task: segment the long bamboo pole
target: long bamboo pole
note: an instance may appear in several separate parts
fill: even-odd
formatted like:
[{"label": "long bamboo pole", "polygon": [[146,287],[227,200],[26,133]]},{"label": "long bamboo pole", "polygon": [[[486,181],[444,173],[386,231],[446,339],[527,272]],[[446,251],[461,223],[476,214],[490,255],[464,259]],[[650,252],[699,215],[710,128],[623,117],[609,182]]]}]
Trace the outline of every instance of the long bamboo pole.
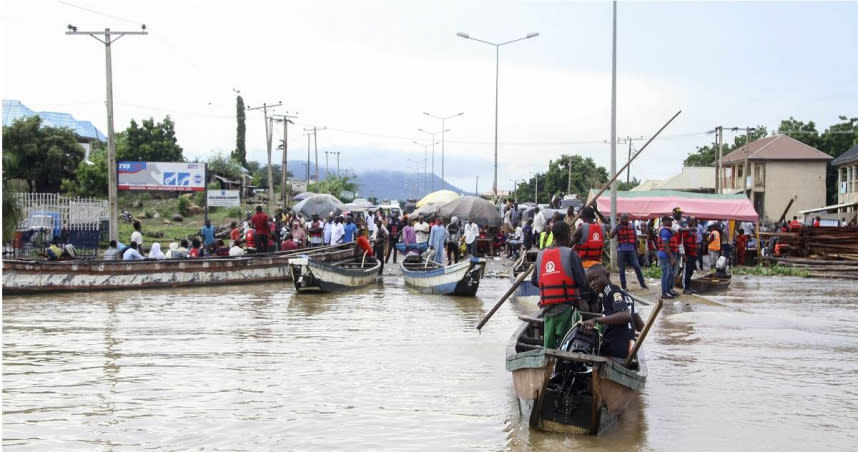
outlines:
[{"label": "long bamboo pole", "polygon": [[[657,131],[628,161],[622,168],[617,171],[614,175],[593,198],[591,204],[595,203],[596,199],[603,194],[622,173],[647,147],[681,112],[681,109]],[[512,294],[515,290],[524,280],[529,273],[535,268],[532,263],[526,270],[519,275],[510,288],[496,303],[493,307],[481,320],[477,325],[475,329],[480,330],[501,306]],[[581,215],[581,209],[572,220],[573,225]]]}]

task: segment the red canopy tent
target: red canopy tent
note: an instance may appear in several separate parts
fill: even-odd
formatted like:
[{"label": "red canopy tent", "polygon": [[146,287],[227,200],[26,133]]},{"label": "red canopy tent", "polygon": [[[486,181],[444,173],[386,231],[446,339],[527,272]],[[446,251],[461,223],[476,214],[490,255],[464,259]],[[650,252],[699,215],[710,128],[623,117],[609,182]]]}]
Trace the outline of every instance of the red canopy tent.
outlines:
[{"label": "red canopy tent", "polygon": [[[739,194],[732,195],[726,194],[707,194],[666,190],[651,190],[647,191],[617,191],[617,214],[628,213],[631,219],[637,219],[641,220],[670,215],[675,207],[679,207],[683,212],[683,216],[693,216],[700,219],[735,220],[757,223],[759,217],[750,201],[745,195]],[[603,215],[608,216],[611,212],[611,205],[610,196],[606,193],[597,199],[597,208]],[[588,199],[588,205],[596,194],[596,190],[591,190]]]}]

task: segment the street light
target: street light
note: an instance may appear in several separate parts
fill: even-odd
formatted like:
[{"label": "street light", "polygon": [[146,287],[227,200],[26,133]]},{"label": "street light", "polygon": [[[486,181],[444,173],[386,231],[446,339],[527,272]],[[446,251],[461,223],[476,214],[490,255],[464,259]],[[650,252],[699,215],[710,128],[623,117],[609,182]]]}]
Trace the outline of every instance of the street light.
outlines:
[{"label": "street light", "polygon": [[539,36],[539,33],[529,33],[524,37],[500,43],[495,43],[471,37],[469,34],[462,32],[458,32],[456,35],[463,38],[472,40],[486,44],[491,45],[496,47],[496,85],[495,108],[495,126],[494,149],[494,168],[493,191],[494,198],[497,199],[497,165],[498,153],[497,146],[498,142],[497,138],[498,134],[498,89],[499,67],[499,48],[504,45],[510,44],[519,41],[532,38]]},{"label": "street light", "polygon": [[[432,191],[434,191],[434,175],[435,177],[434,168],[435,144],[439,144],[434,137],[438,134],[442,134],[451,130],[449,129],[443,130],[439,132],[432,132],[424,130],[419,128],[418,131],[430,135],[432,138],[432,163],[431,165],[433,177],[432,182]],[[442,185],[441,189],[443,189],[443,179],[442,181]]]},{"label": "street light", "polygon": [[424,115],[426,115],[441,120],[442,124],[442,138],[441,142],[442,146],[442,155],[441,164],[442,172],[441,176],[442,184],[442,189],[445,178],[445,136],[444,132],[445,126],[445,120],[450,119],[463,115],[464,113],[462,112],[452,115],[444,117],[438,116],[424,111]]}]

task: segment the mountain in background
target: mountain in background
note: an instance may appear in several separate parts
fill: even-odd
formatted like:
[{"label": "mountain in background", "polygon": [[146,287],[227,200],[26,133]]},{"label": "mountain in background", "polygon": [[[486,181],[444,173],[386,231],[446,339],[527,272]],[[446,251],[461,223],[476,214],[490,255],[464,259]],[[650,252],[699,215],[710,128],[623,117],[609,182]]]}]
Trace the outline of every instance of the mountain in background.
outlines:
[{"label": "mountain in background", "polygon": [[[442,188],[442,180],[436,175],[429,175],[425,182],[426,189],[424,191],[424,173],[407,173],[402,171],[384,170],[369,170],[353,172],[349,170],[347,174],[351,175],[358,187],[358,197],[363,198],[375,197],[379,199],[404,201],[408,199],[419,199],[430,192],[445,189],[453,191],[460,194],[473,195],[473,192],[465,192],[460,188],[448,183],[444,183]],[[292,173],[294,180],[306,180],[307,161],[288,161],[288,171]],[[324,167],[320,166],[319,171],[319,177],[323,179],[328,176]],[[315,166],[312,161],[310,165],[311,178],[315,180]],[[336,176],[336,168],[330,168],[331,174]],[[346,173],[341,170],[341,175]]]}]

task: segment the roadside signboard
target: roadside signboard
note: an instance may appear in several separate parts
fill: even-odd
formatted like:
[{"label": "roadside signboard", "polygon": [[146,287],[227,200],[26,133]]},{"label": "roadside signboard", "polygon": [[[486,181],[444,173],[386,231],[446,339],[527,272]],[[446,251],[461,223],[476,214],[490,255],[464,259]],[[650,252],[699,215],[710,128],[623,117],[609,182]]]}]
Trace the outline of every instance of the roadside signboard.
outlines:
[{"label": "roadside signboard", "polygon": [[117,183],[119,190],[185,191],[205,191],[206,187],[205,180],[205,163],[165,162],[134,162],[124,161],[118,162]]},{"label": "roadside signboard", "polygon": [[240,190],[209,190],[207,193],[207,206],[214,207],[229,207],[240,206]]}]

